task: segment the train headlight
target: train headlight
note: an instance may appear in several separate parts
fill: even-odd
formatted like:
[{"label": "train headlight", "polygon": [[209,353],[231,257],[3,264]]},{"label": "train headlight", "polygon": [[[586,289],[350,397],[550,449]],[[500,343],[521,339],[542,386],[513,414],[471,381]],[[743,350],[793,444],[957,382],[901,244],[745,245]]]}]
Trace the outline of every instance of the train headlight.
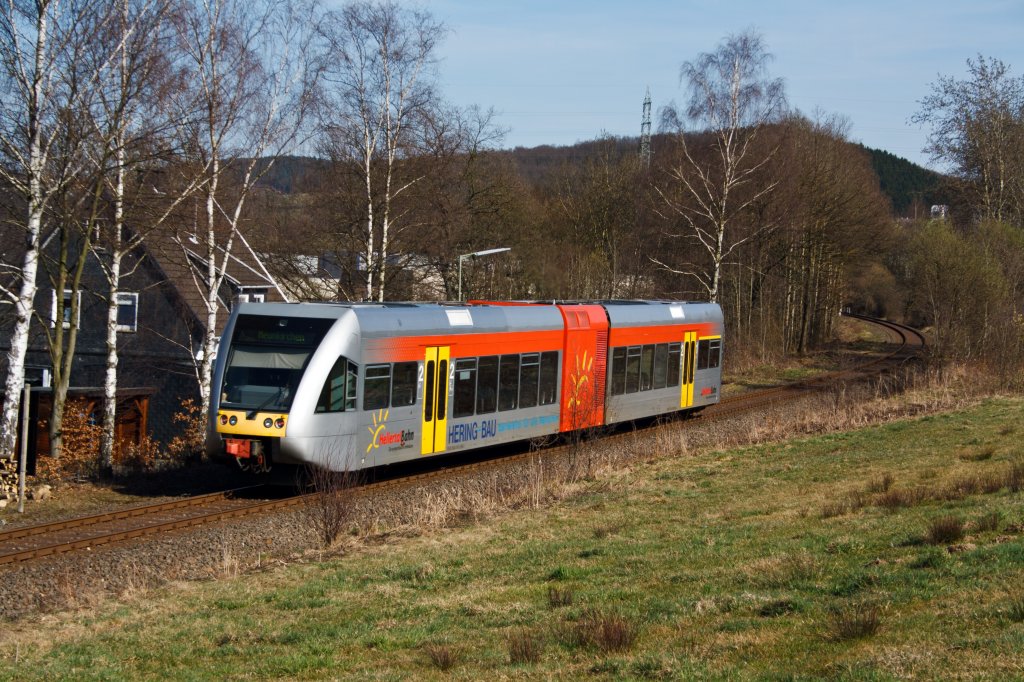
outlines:
[{"label": "train headlight", "polygon": [[232,415],[229,420],[229,424],[234,427],[237,423],[237,416]]},{"label": "train headlight", "polygon": [[222,425],[226,425],[228,422],[228,418],[226,415],[222,414],[220,416],[220,421]]},{"label": "train headlight", "polygon": [[273,419],[269,417],[267,417],[264,421],[263,423],[264,427],[270,429],[273,425]]},{"label": "train headlight", "polygon": [[284,418],[279,417],[276,421],[275,424],[278,429],[280,429],[284,427],[285,422]]}]

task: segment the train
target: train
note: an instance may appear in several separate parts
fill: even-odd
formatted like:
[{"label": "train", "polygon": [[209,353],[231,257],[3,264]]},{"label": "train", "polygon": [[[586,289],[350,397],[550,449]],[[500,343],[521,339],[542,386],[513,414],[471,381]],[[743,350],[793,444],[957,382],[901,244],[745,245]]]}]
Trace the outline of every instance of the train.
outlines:
[{"label": "train", "polygon": [[723,350],[723,314],[718,304],[651,300],[609,300],[605,301],[473,301],[465,303],[241,303],[233,309],[225,328],[214,367],[206,448],[211,456],[235,461],[244,470],[263,474],[275,467],[316,466],[335,471],[353,471],[507,443],[542,438],[682,411],[697,411],[720,400]]}]

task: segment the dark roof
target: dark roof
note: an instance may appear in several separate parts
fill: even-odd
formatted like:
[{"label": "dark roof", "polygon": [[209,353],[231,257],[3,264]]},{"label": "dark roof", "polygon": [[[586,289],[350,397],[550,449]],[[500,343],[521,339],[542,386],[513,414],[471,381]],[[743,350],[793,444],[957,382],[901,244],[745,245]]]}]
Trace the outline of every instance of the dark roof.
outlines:
[{"label": "dark roof", "polygon": [[[143,247],[147,255],[159,269],[195,318],[197,324],[204,327],[206,318],[206,289],[204,282],[207,265],[205,244],[190,230],[168,226],[148,234],[143,242]],[[237,294],[249,288],[266,290],[266,300],[281,302],[286,300],[274,280],[263,268],[259,259],[244,239],[236,235],[228,259],[225,281],[230,291]],[[233,301],[227,299],[223,286],[218,299],[218,325],[223,326]],[[226,234],[221,236],[215,248],[215,259],[218,267],[223,263]]]}]

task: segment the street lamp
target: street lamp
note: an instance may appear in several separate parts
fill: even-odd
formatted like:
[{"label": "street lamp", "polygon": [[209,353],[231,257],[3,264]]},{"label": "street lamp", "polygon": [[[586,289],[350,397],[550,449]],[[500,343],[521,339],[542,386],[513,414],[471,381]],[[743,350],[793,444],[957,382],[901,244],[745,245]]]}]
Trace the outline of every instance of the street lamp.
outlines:
[{"label": "street lamp", "polygon": [[463,261],[468,258],[474,259],[484,256],[510,251],[511,247],[500,247],[458,256],[458,300],[462,301],[462,281]]}]

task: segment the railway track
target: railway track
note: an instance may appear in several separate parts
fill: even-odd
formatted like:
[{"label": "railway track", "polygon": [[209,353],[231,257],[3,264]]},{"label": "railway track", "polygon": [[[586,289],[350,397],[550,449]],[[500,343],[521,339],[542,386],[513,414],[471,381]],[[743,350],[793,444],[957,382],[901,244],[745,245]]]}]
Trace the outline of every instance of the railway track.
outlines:
[{"label": "railway track", "polygon": [[[262,499],[260,485],[242,488],[60,521],[23,527],[0,532],[0,566],[42,559],[62,554],[252,515],[260,514],[305,504],[311,496],[298,494],[278,499]],[[702,421],[715,420],[764,406],[785,401],[814,390],[880,373],[888,367],[899,366],[920,353],[924,346],[924,338],[919,332],[899,324],[858,315],[848,315],[882,326],[898,345],[890,352],[851,367],[819,377],[725,398],[718,404],[708,408],[699,416]],[[530,451],[500,458],[427,471],[394,479],[360,484],[351,492],[360,497],[391,488],[415,485],[429,479],[459,475],[485,467],[500,466],[534,456]],[[559,447],[545,449],[545,454],[558,455]]]}]

